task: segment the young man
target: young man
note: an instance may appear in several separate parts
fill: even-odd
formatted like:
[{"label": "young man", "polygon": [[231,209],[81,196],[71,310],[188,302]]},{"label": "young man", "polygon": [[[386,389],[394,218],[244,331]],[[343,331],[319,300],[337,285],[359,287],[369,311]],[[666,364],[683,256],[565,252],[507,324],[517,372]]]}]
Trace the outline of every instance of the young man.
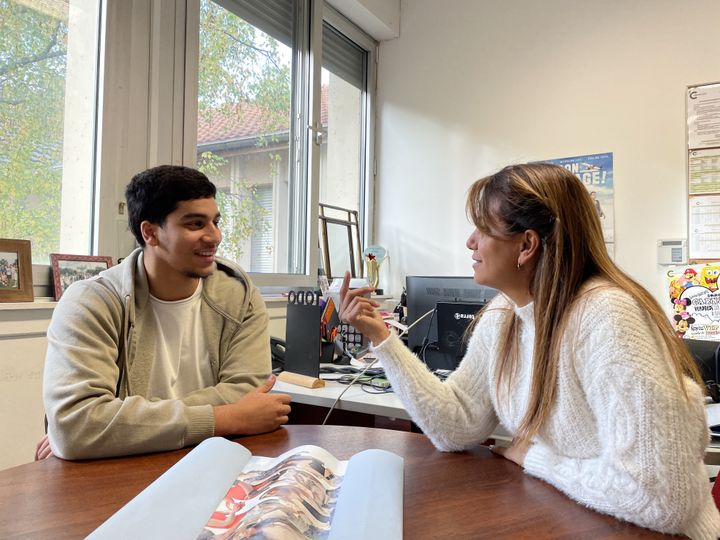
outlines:
[{"label": "young man", "polygon": [[116,266],[91,279],[75,283],[63,294],[50,323],[44,375],[44,397],[49,436],[38,444],[38,459],[53,454],[66,459],[96,458],[175,449],[197,443],[212,435],[251,434],[271,431],[288,421],[290,396],[268,393],[272,386],[267,313],[259,291],[237,265],[214,256],[221,237],[214,185],[201,172],[181,166],[159,166],[135,175],[126,190],[130,229],[141,246]]}]

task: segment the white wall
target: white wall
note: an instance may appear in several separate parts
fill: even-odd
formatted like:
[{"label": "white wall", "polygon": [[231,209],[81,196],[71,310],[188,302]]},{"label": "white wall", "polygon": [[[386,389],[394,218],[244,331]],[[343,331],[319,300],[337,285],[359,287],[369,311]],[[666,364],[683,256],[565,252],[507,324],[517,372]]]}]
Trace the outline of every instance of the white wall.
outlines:
[{"label": "white wall", "polygon": [[380,43],[378,79],[376,242],[388,248],[391,259],[380,282],[397,294],[406,274],[471,275],[470,256],[463,243],[472,229],[464,215],[465,190],[476,179],[509,163],[605,152],[614,152],[616,262],[660,299],[663,289],[663,268],[656,264],[656,240],[686,236],[685,109],[684,92],[687,85],[720,80],[720,3],[716,0],[635,0],[629,3],[605,0],[512,0],[501,2],[486,0],[404,0],[401,4],[400,38]]},{"label": "white wall", "polygon": [[54,303],[38,302],[21,306],[16,304],[0,306],[0,440],[3,446],[0,455],[0,470],[13,466],[32,461],[36,444],[44,434],[44,410],[42,400],[42,373],[47,342],[45,335]]}]

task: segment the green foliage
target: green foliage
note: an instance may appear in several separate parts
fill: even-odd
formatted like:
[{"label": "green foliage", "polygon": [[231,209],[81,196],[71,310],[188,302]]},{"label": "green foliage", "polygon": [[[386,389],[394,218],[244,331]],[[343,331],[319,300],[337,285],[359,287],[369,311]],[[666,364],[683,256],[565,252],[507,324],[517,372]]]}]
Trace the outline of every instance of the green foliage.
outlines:
[{"label": "green foliage", "polygon": [[[34,262],[48,261],[48,253],[59,250],[65,84],[68,30],[67,23],[11,0],[0,0],[0,237],[31,239]],[[260,113],[265,135],[259,138],[258,147],[278,140],[274,132],[286,130],[289,124],[291,67],[287,61],[283,62],[279,43],[210,0],[200,0],[201,19],[198,106],[200,115],[207,119],[218,113],[242,122],[247,108]],[[252,233],[268,230],[270,217],[257,201],[257,195],[250,181],[245,179],[231,181],[230,190],[219,193],[218,203],[227,221],[224,245],[228,256],[239,259],[242,254],[242,246]],[[222,157],[206,153],[199,157],[199,168],[212,178],[224,174],[226,162]],[[277,174],[280,155],[270,153],[267,176]]]},{"label": "green foliage", "polygon": [[[220,255],[235,261],[240,260],[243,254],[243,244],[253,233],[260,234],[270,229],[269,214],[258,202],[256,187],[245,179],[231,180],[229,189],[218,191],[216,197],[219,210],[222,217],[221,227],[223,231],[223,240],[219,249]],[[211,152],[204,152],[198,158],[198,168],[211,179],[221,174],[224,167],[228,164],[227,160]]]},{"label": "green foliage", "polygon": [[290,110],[290,91],[291,67],[280,59],[279,42],[210,0],[201,0],[200,5],[200,28],[199,88],[198,105],[200,115],[209,120],[214,111],[242,121],[244,108],[249,105],[263,113],[262,123],[270,133],[278,128],[287,129]]},{"label": "green foliage", "polygon": [[68,29],[65,23],[9,0],[0,0],[0,237],[32,239],[34,260],[47,260],[49,251],[57,251],[59,244],[62,167],[64,89]]}]

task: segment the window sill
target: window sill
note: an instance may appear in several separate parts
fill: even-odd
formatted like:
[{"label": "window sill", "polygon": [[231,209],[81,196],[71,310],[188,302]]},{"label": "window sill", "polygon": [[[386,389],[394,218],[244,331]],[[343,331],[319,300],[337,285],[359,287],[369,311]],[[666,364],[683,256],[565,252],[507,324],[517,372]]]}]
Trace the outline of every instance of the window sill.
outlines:
[{"label": "window sill", "polygon": [[51,298],[40,297],[31,302],[16,302],[0,303],[0,311],[10,311],[33,310],[53,310],[58,303]]}]

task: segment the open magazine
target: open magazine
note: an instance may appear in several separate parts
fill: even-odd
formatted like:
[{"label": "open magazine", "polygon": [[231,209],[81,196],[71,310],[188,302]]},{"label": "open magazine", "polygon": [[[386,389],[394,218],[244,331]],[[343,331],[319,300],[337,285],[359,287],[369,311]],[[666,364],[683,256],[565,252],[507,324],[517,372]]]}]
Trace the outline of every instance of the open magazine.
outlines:
[{"label": "open magazine", "polygon": [[166,538],[196,540],[273,538],[298,540],[305,539],[402,539],[403,459],[393,453],[376,449],[360,452],[347,461],[340,461],[323,449],[315,446],[299,446],[275,458],[253,457],[244,446],[215,436],[201,443],[91,534],[89,539]]}]

